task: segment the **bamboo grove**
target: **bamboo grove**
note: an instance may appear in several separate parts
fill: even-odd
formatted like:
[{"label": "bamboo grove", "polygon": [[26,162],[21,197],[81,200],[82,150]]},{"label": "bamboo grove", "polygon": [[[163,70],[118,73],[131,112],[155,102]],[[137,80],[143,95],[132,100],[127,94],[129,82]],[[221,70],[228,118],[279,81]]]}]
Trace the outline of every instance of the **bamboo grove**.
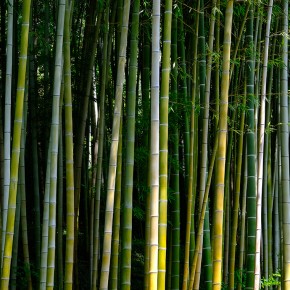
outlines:
[{"label": "bamboo grove", "polygon": [[123,289],[165,290],[218,289],[290,289],[290,245],[289,138],[288,41],[289,37],[288,0],[256,0],[163,0],[144,1],[136,0],[57,0],[2,0],[0,4],[0,206],[0,262],[1,276],[0,289]]}]

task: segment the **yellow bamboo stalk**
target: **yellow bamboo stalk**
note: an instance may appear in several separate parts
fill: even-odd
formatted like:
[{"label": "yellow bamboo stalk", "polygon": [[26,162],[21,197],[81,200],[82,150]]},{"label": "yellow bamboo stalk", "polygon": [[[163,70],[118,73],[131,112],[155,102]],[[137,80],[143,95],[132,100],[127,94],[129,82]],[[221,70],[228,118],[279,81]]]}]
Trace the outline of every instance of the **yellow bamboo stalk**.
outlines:
[{"label": "yellow bamboo stalk", "polygon": [[216,189],[214,205],[214,214],[213,237],[213,290],[221,289],[222,267],[223,232],[223,221],[224,199],[225,169],[225,163],[227,140],[227,127],[228,105],[228,94],[229,86],[230,66],[231,38],[233,7],[233,0],[228,0],[225,15],[224,41],[223,50],[222,81],[221,79],[221,94],[219,120],[218,147],[216,167],[217,168],[216,185]]},{"label": "yellow bamboo stalk", "polygon": [[17,188],[19,167],[20,149],[21,132],[23,113],[24,96],[26,75],[27,59],[28,42],[29,28],[30,12],[31,0],[24,0],[22,8],[23,9],[22,16],[23,14],[21,32],[20,52],[19,61],[18,77],[16,99],[14,126],[12,148],[11,167],[10,178],[9,197],[8,202],[7,225],[5,239],[3,261],[1,277],[1,290],[8,290],[9,286],[10,272],[12,253],[12,249],[14,233],[14,228],[16,204]]},{"label": "yellow bamboo stalk", "polygon": [[75,217],[74,208],[74,170],[73,147],[73,133],[72,110],[71,81],[70,47],[70,24],[72,1],[66,0],[64,29],[64,94],[65,116],[65,145],[66,167],[66,222],[67,226],[66,241],[65,266],[65,270],[64,285],[66,290],[73,289],[73,272],[74,250],[74,215]]}]

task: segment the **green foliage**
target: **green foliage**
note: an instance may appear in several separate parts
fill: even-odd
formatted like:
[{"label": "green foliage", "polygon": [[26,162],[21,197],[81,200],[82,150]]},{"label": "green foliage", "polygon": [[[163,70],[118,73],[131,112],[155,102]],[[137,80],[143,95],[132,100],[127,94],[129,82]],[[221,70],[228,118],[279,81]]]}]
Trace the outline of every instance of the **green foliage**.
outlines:
[{"label": "green foliage", "polygon": [[[239,269],[235,271],[235,282],[234,289],[237,289],[239,285],[240,287],[241,285],[241,289],[246,289],[246,269]],[[228,290],[229,288],[228,284],[222,282],[222,290]]]},{"label": "green foliage", "polygon": [[145,220],[145,211],[139,206],[134,206],[133,209],[133,216],[137,219],[143,221]]},{"label": "green foliage", "polygon": [[261,289],[264,289],[265,287],[272,286],[277,286],[281,284],[281,280],[280,282],[281,277],[281,273],[279,272],[275,273],[273,273],[268,279],[264,278],[261,279]]}]

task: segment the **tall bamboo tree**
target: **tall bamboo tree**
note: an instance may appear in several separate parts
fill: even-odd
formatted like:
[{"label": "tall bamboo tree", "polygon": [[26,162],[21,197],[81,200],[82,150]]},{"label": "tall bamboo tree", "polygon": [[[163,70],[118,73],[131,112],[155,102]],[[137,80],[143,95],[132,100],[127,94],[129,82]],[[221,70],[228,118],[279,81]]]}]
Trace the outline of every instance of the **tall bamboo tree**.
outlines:
[{"label": "tall bamboo tree", "polygon": [[65,143],[66,165],[66,206],[67,204],[66,213],[66,222],[67,226],[66,243],[65,266],[65,276],[64,281],[65,285],[65,289],[72,289],[73,283],[74,239],[74,171],[73,164],[74,166],[73,153],[73,133],[72,110],[71,80],[70,47],[70,20],[72,16],[72,1],[67,0],[65,10],[64,35],[64,95],[65,117]]},{"label": "tall bamboo tree", "polygon": [[164,29],[163,40],[162,63],[162,69],[160,99],[160,143],[159,174],[160,175],[159,182],[160,186],[159,199],[159,214],[158,253],[158,289],[165,289],[166,263],[167,226],[167,208],[168,198],[167,194],[168,190],[168,135],[169,91],[170,70],[171,66],[170,64],[171,50],[171,37],[172,15],[172,0],[166,0],[165,3]]},{"label": "tall bamboo tree", "polygon": [[149,257],[149,289],[156,290],[158,289],[158,283],[157,279],[158,275],[158,233],[159,211],[159,137],[159,89],[160,45],[160,8],[161,4],[159,0],[154,0],[153,3],[152,26],[152,44],[151,77],[151,122],[150,145],[150,167],[149,171],[150,189],[150,235],[149,242],[150,246]]},{"label": "tall bamboo tree", "polygon": [[[8,204],[9,194],[10,172],[10,166],[11,144],[11,105],[12,83],[12,64],[13,42],[13,4],[14,4],[13,0],[9,0],[8,3],[8,19],[7,42],[6,49],[7,53],[6,62],[6,73],[5,96],[5,106],[4,129],[4,182],[2,206],[2,215],[3,213],[2,221],[2,242],[5,239],[6,231],[7,218]],[[3,261],[4,241],[1,244],[1,266]]]},{"label": "tall bamboo tree", "polygon": [[136,111],[136,85],[138,68],[137,64],[138,52],[139,17],[140,5],[140,0],[134,1],[132,16],[132,27],[130,45],[130,65],[129,70],[127,110],[127,127],[126,148],[127,146],[126,157],[125,186],[123,202],[124,201],[122,234],[122,252],[121,267],[122,271],[121,280],[121,289],[130,289],[131,285],[131,266],[132,244],[132,220],[133,198],[134,167],[135,127],[136,117],[135,119]]},{"label": "tall bamboo tree", "polygon": [[47,268],[47,274],[46,289],[54,289],[55,257],[56,219],[56,208],[57,186],[58,151],[59,139],[59,129],[60,107],[60,98],[63,61],[63,35],[64,29],[65,7],[66,5],[65,0],[61,0],[58,4],[58,19],[57,32],[55,56],[54,73],[53,101],[52,108],[51,135],[51,155],[47,158],[50,158],[50,182],[49,205],[49,214],[48,237],[48,245]]},{"label": "tall bamboo tree", "polygon": [[[262,200],[263,178],[263,174],[264,164],[263,160],[265,154],[268,154],[268,152],[264,152],[265,136],[265,127],[266,111],[265,107],[266,97],[267,75],[268,69],[268,56],[269,46],[270,28],[272,12],[273,2],[272,0],[269,0],[267,18],[267,22],[266,27],[264,49],[263,64],[262,81],[261,88],[260,115],[259,138],[259,148],[258,171],[257,198],[257,222],[256,229],[257,227],[256,236],[255,275],[255,283],[254,285],[255,289],[258,289],[260,284],[261,274],[260,258],[261,254],[260,251],[261,247],[262,215]],[[267,236],[265,238],[267,241]],[[266,279],[268,278],[266,275]],[[267,255],[267,253],[264,254]]]},{"label": "tall bamboo tree", "polygon": [[283,274],[282,272],[283,282],[282,284],[285,290],[290,287],[290,218],[290,213],[289,209],[290,205],[289,186],[289,141],[288,116],[289,112],[288,99],[288,39],[287,35],[288,31],[288,0],[283,0],[283,21],[282,28],[283,32],[282,47],[282,59],[283,65],[282,69],[281,82],[280,112],[281,116],[281,161],[282,165],[281,174],[282,196],[282,201],[283,241]]},{"label": "tall bamboo tree", "polygon": [[246,259],[247,269],[247,285],[248,289],[253,289],[254,283],[255,250],[256,232],[256,175],[257,177],[256,168],[256,153],[255,130],[255,121],[254,106],[255,102],[254,89],[254,58],[253,35],[253,3],[249,10],[249,17],[247,25],[247,40],[249,52],[246,63],[247,101],[248,99],[247,105],[248,109],[247,116],[247,123],[248,127],[247,134],[247,171],[248,175],[247,188],[247,226],[248,230],[247,241],[247,255]]},{"label": "tall bamboo tree", "polygon": [[10,178],[9,195],[8,206],[7,225],[5,238],[3,262],[1,277],[1,289],[8,290],[9,284],[10,271],[14,231],[15,213],[16,203],[17,187],[19,167],[20,148],[21,130],[23,115],[24,94],[26,82],[27,53],[28,49],[28,41],[29,27],[31,2],[30,0],[26,0],[23,2],[21,35],[20,50],[19,63],[18,76],[17,89],[16,102],[14,124],[12,147],[11,167]]},{"label": "tall bamboo tree", "polygon": [[227,131],[228,98],[229,88],[230,64],[231,38],[233,11],[233,1],[229,0],[227,3],[225,15],[224,41],[223,50],[223,61],[222,70],[221,91],[220,110],[219,125],[219,142],[217,154],[217,168],[216,187],[214,211],[213,240],[213,289],[221,289],[222,256],[222,248],[223,234],[222,230],[223,226],[223,220],[224,186],[225,182],[224,178],[225,170],[225,157],[226,153]]},{"label": "tall bamboo tree", "polygon": [[114,118],[112,132],[112,140],[110,154],[108,178],[107,193],[106,212],[105,216],[104,237],[102,261],[102,265],[100,281],[100,289],[107,289],[108,285],[110,265],[112,232],[113,214],[114,205],[115,185],[116,177],[117,157],[117,153],[119,141],[120,124],[122,109],[122,97],[125,74],[126,54],[128,30],[128,26],[130,9],[130,0],[126,0],[124,4],[122,26],[120,45],[119,51],[117,76],[116,85],[115,99]]}]

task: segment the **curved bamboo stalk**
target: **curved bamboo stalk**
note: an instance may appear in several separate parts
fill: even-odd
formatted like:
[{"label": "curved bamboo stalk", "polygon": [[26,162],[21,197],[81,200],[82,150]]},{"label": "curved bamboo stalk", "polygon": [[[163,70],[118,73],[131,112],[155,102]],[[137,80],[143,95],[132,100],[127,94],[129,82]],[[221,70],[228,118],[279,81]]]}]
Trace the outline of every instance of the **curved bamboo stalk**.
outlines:
[{"label": "curved bamboo stalk", "polygon": [[15,214],[18,178],[19,166],[20,149],[21,131],[23,115],[24,92],[25,90],[27,59],[29,27],[31,0],[25,0],[22,5],[23,5],[22,20],[21,35],[20,50],[19,63],[18,78],[14,125],[12,146],[11,169],[10,176],[9,197],[8,204],[7,225],[5,239],[4,252],[1,277],[1,289],[8,290],[9,284],[12,249],[14,232]]}]

